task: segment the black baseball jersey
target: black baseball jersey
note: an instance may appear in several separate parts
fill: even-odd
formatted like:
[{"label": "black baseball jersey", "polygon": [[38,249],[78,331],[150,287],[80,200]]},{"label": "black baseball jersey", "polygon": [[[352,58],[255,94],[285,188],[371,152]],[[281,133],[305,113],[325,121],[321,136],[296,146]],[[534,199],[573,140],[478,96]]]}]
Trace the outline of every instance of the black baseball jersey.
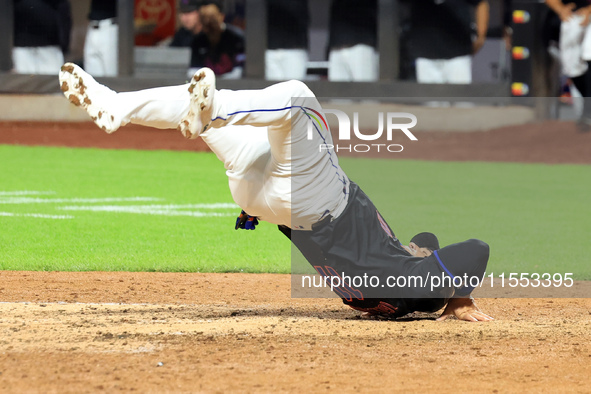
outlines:
[{"label": "black baseball jersey", "polygon": [[17,47],[26,47],[59,46],[65,54],[69,48],[70,32],[72,24],[70,4],[67,0],[16,0],[14,4],[14,45]]},{"label": "black baseball jersey", "polygon": [[234,67],[241,66],[244,61],[245,46],[243,33],[237,28],[227,25],[225,30],[222,32],[220,40],[215,46],[211,44],[206,34],[202,32],[195,36],[191,45],[191,67],[208,67],[212,69],[216,75],[221,75],[232,71]]},{"label": "black baseball jersey", "polygon": [[195,34],[191,31],[182,27],[177,30],[169,46],[172,47],[190,47],[195,36]]},{"label": "black baseball jersey", "polygon": [[[542,40],[544,47],[548,47],[551,41],[559,42],[560,38],[561,25],[561,21],[558,15],[554,12],[550,10],[546,15],[543,26],[541,34]],[[567,4],[571,3],[575,4],[575,10],[591,5],[591,0],[562,0],[563,4]]]},{"label": "black baseball jersey", "polygon": [[412,58],[447,59],[473,54],[472,38],[475,34],[474,23],[474,7],[484,0],[408,0],[410,7],[410,29],[408,33],[408,46]]},{"label": "black baseball jersey", "polygon": [[563,4],[575,3],[575,10],[591,5],[591,1],[587,0],[562,0]]},{"label": "black baseball jersey", "polygon": [[434,311],[440,309],[453,296],[468,296],[473,289],[468,286],[441,286],[433,288],[429,286],[411,286],[394,287],[386,284],[387,277],[417,277],[422,277],[426,285],[432,276],[446,276],[452,277],[464,275],[482,277],[488,260],[488,245],[478,240],[471,240],[447,246],[435,252],[429,257],[414,257],[404,249],[392,230],[383,218],[369,198],[355,183],[351,181],[349,201],[345,211],[335,220],[329,217],[314,226],[312,231],[291,230],[291,240],[321,276],[377,277],[381,279],[379,285],[343,286],[334,290],[345,303],[356,309],[375,312],[393,317],[401,316],[413,311]]},{"label": "black baseball jersey", "polygon": [[374,47],[377,45],[377,0],[333,0],[331,7],[330,18],[329,49],[336,49],[353,46],[359,44],[365,44]]},{"label": "black baseball jersey", "polygon": [[309,19],[308,0],[267,0],[267,36],[269,49],[307,49],[308,45],[308,33]]},{"label": "black baseball jersey", "polygon": [[97,21],[106,19],[115,18],[117,15],[117,0],[92,0],[89,14],[88,19]]}]

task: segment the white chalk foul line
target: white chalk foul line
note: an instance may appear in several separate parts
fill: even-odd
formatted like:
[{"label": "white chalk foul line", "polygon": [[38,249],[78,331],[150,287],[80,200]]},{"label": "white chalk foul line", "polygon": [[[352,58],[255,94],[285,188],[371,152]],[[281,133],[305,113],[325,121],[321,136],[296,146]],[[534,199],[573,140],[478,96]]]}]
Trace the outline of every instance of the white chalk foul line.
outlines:
[{"label": "white chalk foul line", "polygon": [[172,204],[168,205],[146,205],[124,206],[111,205],[87,206],[73,206],[59,207],[60,210],[77,211],[107,212],[126,213],[141,214],[171,216],[213,217],[221,217],[236,216],[236,212],[218,212],[190,210],[185,209],[203,209],[208,210],[219,209],[226,210],[239,208],[236,204],[226,203],[216,203],[214,204],[192,204],[176,205]]},{"label": "white chalk foul line", "polygon": [[87,208],[114,207],[126,207],[147,209],[166,210],[193,209],[235,209],[240,207],[233,203],[211,203],[209,204],[158,204],[144,205],[122,206],[109,205],[101,206],[68,206],[59,208],[59,209],[70,210],[87,210]]},{"label": "white chalk foul line", "polygon": [[[73,205],[55,208],[60,210],[77,211],[110,212],[154,215],[204,217],[222,217],[235,216],[237,212],[222,212],[226,210],[235,210],[239,208],[235,203],[214,203],[212,204],[159,204],[126,206],[114,205]],[[150,202],[164,201],[162,198],[148,197],[117,197],[95,198],[54,198],[26,197],[32,196],[56,194],[52,191],[26,191],[0,191],[0,204],[10,205],[31,204],[73,204],[82,203],[86,204],[105,203]],[[58,215],[34,213],[22,213],[0,212],[0,216],[7,217],[26,217],[52,219],[72,219],[75,217],[68,215]]]},{"label": "white chalk foul line", "polygon": [[0,196],[15,196],[36,195],[48,195],[55,194],[55,192],[53,191],[0,191]]},{"label": "white chalk foul line", "polygon": [[18,213],[4,212],[0,212],[0,216],[7,217],[31,217],[35,218],[56,219],[72,219],[75,217],[68,215],[52,215],[46,214],[28,213],[24,213],[22,214]]},{"label": "white chalk foul line", "polygon": [[91,203],[126,202],[140,202],[161,201],[164,199],[151,197],[142,197],[102,198],[44,198],[22,197],[0,197],[0,204],[41,204],[56,203],[54,204],[63,203]]}]

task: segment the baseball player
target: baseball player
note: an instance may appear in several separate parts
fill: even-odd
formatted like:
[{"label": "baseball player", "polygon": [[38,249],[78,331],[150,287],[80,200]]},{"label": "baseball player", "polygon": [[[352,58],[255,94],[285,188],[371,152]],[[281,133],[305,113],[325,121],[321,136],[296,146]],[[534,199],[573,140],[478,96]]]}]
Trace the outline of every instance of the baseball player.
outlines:
[{"label": "baseball player", "polygon": [[467,276],[482,277],[488,260],[489,246],[476,239],[440,248],[436,237],[431,234],[419,234],[409,246],[402,245],[368,197],[343,171],[334,152],[318,149],[320,143],[333,143],[329,129],[316,127],[308,134],[308,124],[312,115],[322,115],[322,107],[305,84],[296,80],[279,83],[262,90],[243,91],[215,90],[215,73],[206,67],[197,71],[189,84],[122,93],[117,93],[98,83],[78,66],[68,63],[63,66],[59,76],[62,91],[71,102],[84,108],[100,128],[110,134],[128,122],[160,128],[176,128],[187,138],[201,137],[225,165],[233,199],[251,217],[278,225],[280,230],[288,236],[320,274],[331,276],[336,272],[348,275],[415,276],[424,279],[435,276],[449,278],[447,286],[410,288],[400,292],[379,293],[367,286],[358,287],[342,286],[335,290],[345,303],[368,314],[395,318],[413,311],[435,311],[447,305],[440,319],[453,315],[467,321],[487,321],[492,319],[477,308],[470,296],[472,289],[467,283],[449,282],[453,278]]},{"label": "baseball player", "polygon": [[89,73],[95,76],[116,76],[118,73],[118,38],[119,30],[117,18],[117,0],[92,0],[90,4],[89,22],[85,39],[84,50],[84,66]]},{"label": "baseball player", "polygon": [[63,0],[15,0],[14,5],[14,46],[12,50],[12,58],[14,65],[14,72],[24,74],[41,74],[54,75],[60,68],[64,61],[64,57],[68,53],[70,44],[70,34],[72,25],[71,8],[70,2]]},{"label": "baseball player", "polygon": [[[588,0],[545,0],[548,7],[554,11],[556,17],[560,19],[559,41],[560,59],[563,73],[571,79],[576,88],[584,98],[591,96],[591,71],[589,71],[589,65],[591,61],[591,30],[590,26],[591,6]],[[579,120],[580,130],[587,132],[591,130],[591,104],[587,99],[583,99],[583,111]]]}]

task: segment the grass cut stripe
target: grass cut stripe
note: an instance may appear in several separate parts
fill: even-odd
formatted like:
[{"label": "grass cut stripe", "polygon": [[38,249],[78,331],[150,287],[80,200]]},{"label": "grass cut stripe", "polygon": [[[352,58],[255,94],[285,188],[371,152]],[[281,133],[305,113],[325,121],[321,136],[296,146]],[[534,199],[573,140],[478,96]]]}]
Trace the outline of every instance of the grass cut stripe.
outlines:
[{"label": "grass cut stripe", "polygon": [[[0,216],[0,270],[98,270],[212,272],[290,272],[290,243],[272,224],[262,222],[255,231],[234,231],[235,218],[241,210],[232,203],[223,166],[212,153],[83,149],[36,147],[0,146],[0,200],[31,198],[24,204],[0,204],[5,216]],[[588,236],[591,232],[591,182],[591,166],[493,163],[397,161],[345,158],[340,161],[351,179],[357,182],[372,199],[401,241],[407,243],[414,234],[423,231],[435,231],[443,245],[477,237],[492,245],[488,272],[574,273],[575,279],[591,279],[591,265],[587,264],[590,250]],[[73,216],[67,220],[51,220],[25,215]],[[105,204],[102,199],[119,199]],[[36,203],[46,199],[54,203]]]}]

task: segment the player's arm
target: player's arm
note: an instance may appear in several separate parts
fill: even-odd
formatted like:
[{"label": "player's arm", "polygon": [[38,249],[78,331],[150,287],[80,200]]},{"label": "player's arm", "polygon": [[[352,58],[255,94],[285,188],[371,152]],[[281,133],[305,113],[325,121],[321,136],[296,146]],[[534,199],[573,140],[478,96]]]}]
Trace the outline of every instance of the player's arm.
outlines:
[{"label": "player's arm", "polygon": [[490,321],[495,320],[490,316],[485,314],[475,305],[473,297],[467,298],[451,298],[445,309],[437,321],[443,321],[452,316],[454,316],[460,320],[471,321],[469,322]]},{"label": "player's arm", "polygon": [[475,15],[476,29],[477,35],[476,39],[473,43],[473,53],[477,53],[481,49],[485,42],[489,24],[490,12],[490,8],[489,4],[487,0],[481,0],[477,5],[475,11]]},{"label": "player's arm", "polygon": [[581,26],[585,26],[589,24],[591,17],[591,5],[589,6],[583,7],[577,10],[576,13],[578,15],[582,15],[584,18],[582,22],[581,21]]},{"label": "player's arm", "polygon": [[563,4],[562,0],[546,0],[545,2],[547,6],[551,9],[560,17],[561,21],[566,21],[571,18],[573,14],[573,9],[577,6],[573,3]]}]

